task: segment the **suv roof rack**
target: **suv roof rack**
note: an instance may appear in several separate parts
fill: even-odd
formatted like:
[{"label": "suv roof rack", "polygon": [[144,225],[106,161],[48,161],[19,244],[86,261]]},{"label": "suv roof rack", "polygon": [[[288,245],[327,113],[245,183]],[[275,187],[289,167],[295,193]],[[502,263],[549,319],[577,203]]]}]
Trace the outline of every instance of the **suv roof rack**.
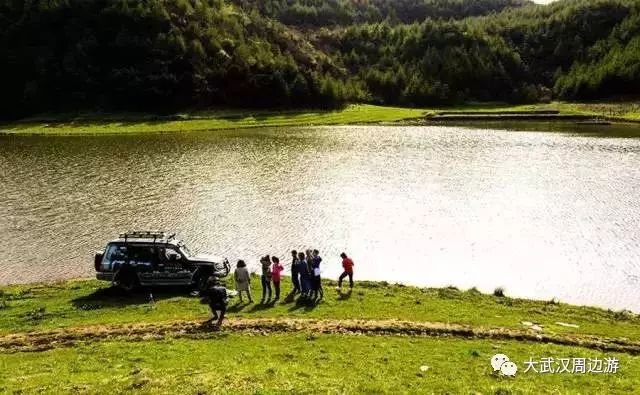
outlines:
[{"label": "suv roof rack", "polygon": [[125,242],[129,239],[153,239],[155,244],[156,240],[166,242],[175,238],[175,233],[168,236],[166,232],[162,231],[131,231],[123,233],[118,236],[126,241]]}]

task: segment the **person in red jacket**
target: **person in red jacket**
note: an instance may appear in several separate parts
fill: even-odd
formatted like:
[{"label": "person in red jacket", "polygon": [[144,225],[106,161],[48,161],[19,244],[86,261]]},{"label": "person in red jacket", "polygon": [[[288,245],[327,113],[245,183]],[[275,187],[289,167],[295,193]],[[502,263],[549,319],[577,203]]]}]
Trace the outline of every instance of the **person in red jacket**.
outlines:
[{"label": "person in red jacket", "polygon": [[340,290],[341,288],[343,279],[348,276],[349,278],[350,289],[354,288],[353,287],[353,269],[354,263],[352,259],[350,258],[344,252],[339,255],[342,259],[343,272],[340,276],[338,281],[338,285],[337,289]]},{"label": "person in red jacket", "polygon": [[280,289],[281,273],[284,269],[283,265],[280,263],[279,259],[273,255],[271,259],[273,263],[272,268],[272,281],[274,285],[275,291],[275,297],[274,301],[280,300]]}]

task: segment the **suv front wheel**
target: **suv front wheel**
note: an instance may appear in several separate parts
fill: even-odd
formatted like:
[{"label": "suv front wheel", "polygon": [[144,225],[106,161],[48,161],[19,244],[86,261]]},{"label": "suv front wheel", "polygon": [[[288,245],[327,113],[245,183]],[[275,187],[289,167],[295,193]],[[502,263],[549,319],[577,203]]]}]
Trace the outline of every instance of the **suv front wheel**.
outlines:
[{"label": "suv front wheel", "polygon": [[207,288],[207,283],[209,278],[212,273],[211,271],[204,268],[198,268],[196,273],[194,277],[194,290],[198,291],[202,293],[206,292]]}]

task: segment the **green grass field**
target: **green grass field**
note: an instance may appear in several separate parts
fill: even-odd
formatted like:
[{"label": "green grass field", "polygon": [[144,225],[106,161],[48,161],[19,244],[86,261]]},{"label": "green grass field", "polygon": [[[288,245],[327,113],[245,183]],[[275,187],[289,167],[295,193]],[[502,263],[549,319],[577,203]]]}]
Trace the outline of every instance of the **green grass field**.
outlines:
[{"label": "green grass field", "polygon": [[426,110],[366,105],[351,105],[343,109],[331,111],[290,111],[242,110],[217,110],[178,114],[168,120],[142,114],[111,114],[99,115],[91,114],[82,116],[59,115],[37,119],[28,119],[0,126],[0,132],[7,134],[85,135],[100,134],[145,133],[189,132],[260,127],[277,127],[394,122],[424,116]]},{"label": "green grass field", "polygon": [[562,111],[570,113],[593,115],[601,117],[614,119],[636,121],[640,121],[640,102],[595,102],[593,103],[559,103],[557,108]]},{"label": "green grass field", "polygon": [[570,115],[584,115],[621,121],[636,121],[640,120],[640,101],[622,101],[616,102],[612,101],[583,103],[578,103],[554,101],[550,103],[515,105],[506,105],[502,103],[483,103],[473,104],[451,107],[438,108],[431,111],[466,112],[486,112],[503,113],[515,112],[555,110],[561,114]]},{"label": "green grass field", "polygon": [[[376,335],[349,333],[318,333],[303,329],[291,332],[237,331],[223,326],[223,331],[199,334],[194,338],[172,337],[170,333],[156,338],[115,338],[64,345],[50,344],[51,349],[37,352],[0,351],[0,393],[106,393],[299,393],[456,393],[518,394],[523,393],[631,393],[640,389],[640,356],[624,353],[603,352],[592,348],[556,345],[540,342],[468,338],[452,336]],[[326,299],[316,306],[299,305],[289,299],[266,305],[238,305],[237,300],[231,299],[228,316],[230,320],[255,318],[335,320],[346,319],[396,319],[417,322],[459,323],[479,328],[523,329],[522,320],[542,324],[544,334],[593,335],[640,342],[640,318],[634,314],[541,301],[533,301],[482,294],[474,290],[462,291],[453,288],[431,289],[360,281],[350,295],[335,292],[335,283],[328,280],[325,284]],[[32,284],[0,287],[0,338],[10,342],[13,336],[23,334],[28,337],[46,330],[97,328],[101,325],[121,327],[185,320],[203,321],[209,318],[208,306],[181,290],[148,290],[129,295],[107,288],[109,284],[92,280],[80,280],[49,284]],[[526,360],[546,358],[618,358],[621,370],[614,374],[548,374],[524,373]],[[499,352],[509,355],[522,371],[513,379],[492,373],[489,358]],[[254,297],[258,297],[258,280],[253,279]],[[285,294],[290,290],[286,277],[282,289]],[[576,324],[579,328],[565,327],[556,322]],[[424,365],[430,367],[426,372],[419,369]]]},{"label": "green grass field", "polygon": [[0,134],[34,135],[90,135],[136,133],[159,133],[196,132],[259,127],[279,127],[387,123],[399,123],[419,120],[425,116],[435,114],[439,111],[466,112],[501,112],[551,110],[557,110],[566,115],[587,115],[621,121],[640,121],[640,103],[634,102],[576,103],[554,102],[549,104],[511,105],[496,103],[472,104],[454,107],[422,109],[378,106],[362,104],[348,106],[343,109],[329,111],[311,110],[270,111],[266,110],[237,110],[223,109],[182,113],[162,117],[145,114],[119,113],[113,114],[59,114],[38,116],[0,125]]},{"label": "green grass field", "polygon": [[[0,392],[51,393],[178,393],[182,394],[225,393],[310,393],[337,394],[348,393],[371,394],[387,393],[514,394],[630,394],[640,390],[640,357],[623,354],[613,354],[571,347],[508,342],[391,336],[314,335],[309,333],[257,335],[222,333],[211,338],[198,340],[168,339],[158,341],[93,343],[35,353],[0,354]],[[617,358],[621,368],[616,374],[544,374],[525,371],[528,359],[538,360],[546,357],[559,358]],[[489,363],[491,356],[499,352],[506,353],[519,367],[520,371],[513,379],[494,374]],[[420,366],[427,366],[429,370],[421,371]]]}]

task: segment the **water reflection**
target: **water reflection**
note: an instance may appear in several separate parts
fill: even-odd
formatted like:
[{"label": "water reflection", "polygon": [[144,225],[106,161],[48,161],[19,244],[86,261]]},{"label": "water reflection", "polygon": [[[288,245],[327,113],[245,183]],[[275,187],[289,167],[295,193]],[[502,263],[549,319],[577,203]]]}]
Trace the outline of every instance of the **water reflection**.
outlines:
[{"label": "water reflection", "polygon": [[208,250],[234,259],[243,258],[254,263],[261,254],[274,253],[287,258],[289,248],[317,247],[325,254],[324,276],[339,275],[339,252],[346,250],[356,259],[356,277],[434,286],[453,284],[462,287],[476,286],[485,291],[504,285],[508,294],[640,310],[640,234],[639,179],[640,140],[627,137],[636,131],[627,128],[620,138],[610,128],[604,132],[608,137],[572,133],[508,132],[502,127],[354,127],[263,129],[196,134],[73,138],[0,137],[0,175],[4,189],[0,197],[0,283],[26,282],[92,275],[92,253],[121,230],[133,228],[159,228],[178,231],[197,250]]}]

